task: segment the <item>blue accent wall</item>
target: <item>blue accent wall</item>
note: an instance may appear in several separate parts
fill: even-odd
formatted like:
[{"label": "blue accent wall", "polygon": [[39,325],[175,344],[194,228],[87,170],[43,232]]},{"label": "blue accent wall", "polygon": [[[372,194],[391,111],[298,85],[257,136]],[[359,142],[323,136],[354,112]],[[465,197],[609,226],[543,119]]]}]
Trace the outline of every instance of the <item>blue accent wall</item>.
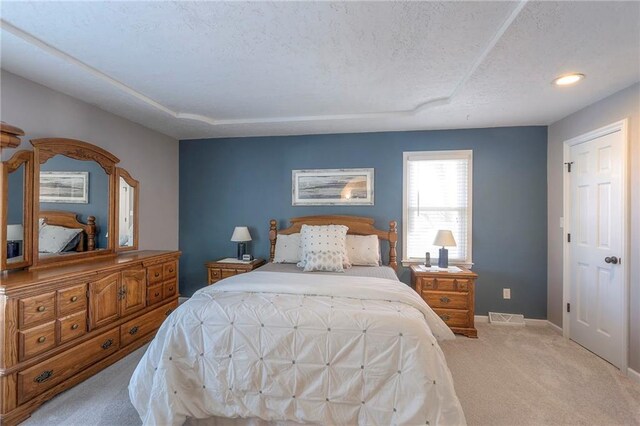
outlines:
[{"label": "blue accent wall", "polygon": [[[253,240],[249,248],[256,257],[269,258],[269,219],[278,219],[281,227],[287,226],[287,218],[318,214],[346,214],[374,217],[378,228],[386,229],[390,220],[399,221],[398,260],[402,255],[402,211],[403,151],[416,151],[473,149],[473,270],[479,274],[476,293],[476,314],[483,315],[489,311],[521,313],[530,318],[546,318],[547,266],[547,127],[520,127],[455,130],[215,139],[207,140],[184,140],[180,142],[179,245],[182,252],[180,275],[182,294],[189,295],[206,284],[205,261],[235,256],[237,245],[229,240],[235,226],[244,225],[249,227]],[[375,206],[333,206],[295,207],[291,205],[291,170],[296,169],[337,168],[369,168],[375,168]],[[401,268],[400,280],[410,283],[409,269]],[[511,300],[502,300],[502,288],[511,288]]]},{"label": "blue accent wall", "polygon": [[74,212],[78,214],[81,222],[86,223],[88,216],[92,215],[96,217],[97,235],[96,244],[97,248],[107,248],[107,242],[108,222],[109,184],[108,176],[98,163],[91,161],[83,161],[74,159],[60,155],[56,155],[40,166],[42,171],[59,171],[63,172],[76,171],[84,171],[89,173],[89,199],[87,204],[77,203],[40,203],[40,210],[60,210]]}]

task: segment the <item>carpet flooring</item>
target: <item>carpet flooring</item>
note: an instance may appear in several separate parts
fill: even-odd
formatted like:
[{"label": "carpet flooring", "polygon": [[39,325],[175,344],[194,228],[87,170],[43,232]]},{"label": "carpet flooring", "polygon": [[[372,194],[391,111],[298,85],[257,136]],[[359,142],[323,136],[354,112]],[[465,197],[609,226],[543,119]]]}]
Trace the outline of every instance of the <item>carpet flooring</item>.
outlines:
[{"label": "carpet flooring", "polygon": [[[576,344],[566,340],[554,330],[545,326],[511,327],[477,323],[479,339],[458,338],[454,341],[442,343],[442,347],[453,376],[456,390],[470,425],[640,425],[640,385],[623,376],[612,366]],[[39,408],[23,425],[69,426],[82,425],[140,425],[140,419],[129,401],[127,387],[129,378],[147,347],[143,347],[95,376],[56,397]]]}]

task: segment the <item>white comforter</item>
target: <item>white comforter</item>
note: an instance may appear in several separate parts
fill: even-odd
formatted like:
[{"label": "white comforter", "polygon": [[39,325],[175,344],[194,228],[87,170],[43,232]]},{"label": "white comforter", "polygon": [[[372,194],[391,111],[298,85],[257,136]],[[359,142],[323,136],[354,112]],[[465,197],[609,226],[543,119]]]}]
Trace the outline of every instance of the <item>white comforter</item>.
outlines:
[{"label": "white comforter", "polygon": [[164,323],[134,372],[129,387],[130,399],[146,425],[181,425],[187,417],[206,418],[215,416],[253,418],[327,424],[361,424],[456,425],[465,424],[464,414],[454,390],[451,376],[437,340],[453,338],[451,331],[414,291],[398,281],[373,278],[266,272],[257,271],[236,276],[200,290],[171,314]]}]

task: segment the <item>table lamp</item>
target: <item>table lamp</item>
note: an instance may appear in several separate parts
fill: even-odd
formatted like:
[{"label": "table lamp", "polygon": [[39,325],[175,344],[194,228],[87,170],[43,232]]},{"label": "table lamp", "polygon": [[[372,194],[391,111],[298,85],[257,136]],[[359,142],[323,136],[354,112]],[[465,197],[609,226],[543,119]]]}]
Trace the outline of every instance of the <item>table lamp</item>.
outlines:
[{"label": "table lamp", "polygon": [[451,246],[455,248],[456,243],[452,233],[450,230],[438,230],[433,244],[437,246],[443,247],[439,249],[439,253],[438,266],[441,268],[448,268],[448,251],[445,247]]},{"label": "table lamp", "polygon": [[245,226],[236,226],[231,238],[231,242],[238,242],[237,257],[240,261],[245,253],[246,255],[246,242],[252,240],[248,228]]},{"label": "table lamp", "polygon": [[7,259],[19,256],[20,254],[20,244],[24,239],[24,229],[22,224],[11,224],[7,226]]}]

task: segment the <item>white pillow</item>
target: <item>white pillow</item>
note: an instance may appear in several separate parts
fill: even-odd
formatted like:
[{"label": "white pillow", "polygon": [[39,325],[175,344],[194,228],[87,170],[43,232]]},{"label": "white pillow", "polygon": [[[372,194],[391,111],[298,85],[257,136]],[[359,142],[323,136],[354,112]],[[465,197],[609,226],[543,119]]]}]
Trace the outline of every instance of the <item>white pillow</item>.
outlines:
[{"label": "white pillow", "polygon": [[377,235],[368,235],[364,236],[356,235],[346,235],[347,254],[351,265],[366,266],[380,266],[380,252],[379,239]]},{"label": "white pillow", "polygon": [[288,235],[277,235],[273,263],[298,263],[301,259],[301,250],[302,252],[300,233],[296,233]]},{"label": "white pillow", "polygon": [[316,226],[302,225],[300,235],[302,251],[301,252],[301,261],[296,265],[299,267],[305,267],[305,258],[307,253],[313,251],[317,252],[322,251],[330,251],[337,250],[342,253],[342,259],[343,267],[347,268],[351,267],[346,250],[346,234],[349,227],[342,225],[322,225]]},{"label": "white pillow", "polygon": [[306,252],[304,260],[305,260],[304,272],[322,271],[327,272],[344,272],[343,261],[343,250],[335,249],[337,250],[311,250]]},{"label": "white pillow", "polygon": [[59,226],[45,224],[45,225],[40,228],[39,233],[39,252],[44,253],[59,253],[63,251],[72,240],[82,232],[82,229],[67,228]]}]

